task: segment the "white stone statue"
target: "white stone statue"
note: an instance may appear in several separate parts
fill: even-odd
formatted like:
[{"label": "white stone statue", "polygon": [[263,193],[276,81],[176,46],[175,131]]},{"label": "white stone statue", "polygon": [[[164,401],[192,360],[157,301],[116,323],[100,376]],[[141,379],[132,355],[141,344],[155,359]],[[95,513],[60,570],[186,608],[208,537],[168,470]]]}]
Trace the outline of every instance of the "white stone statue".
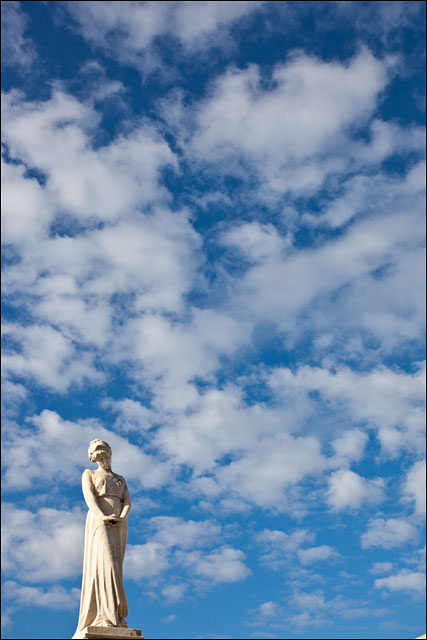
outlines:
[{"label": "white stone statue", "polygon": [[94,470],[86,469],[82,476],[82,485],[84,497],[89,510],[86,521],[83,572],[80,610],[78,626],[73,638],[86,638],[88,627],[109,628],[127,628],[128,606],[123,584],[123,574],[122,570],[128,531],[127,517],[131,507],[130,497],[125,478],[111,471],[111,447],[104,441],[97,439],[91,442],[88,449],[89,459],[97,464],[98,468]]}]

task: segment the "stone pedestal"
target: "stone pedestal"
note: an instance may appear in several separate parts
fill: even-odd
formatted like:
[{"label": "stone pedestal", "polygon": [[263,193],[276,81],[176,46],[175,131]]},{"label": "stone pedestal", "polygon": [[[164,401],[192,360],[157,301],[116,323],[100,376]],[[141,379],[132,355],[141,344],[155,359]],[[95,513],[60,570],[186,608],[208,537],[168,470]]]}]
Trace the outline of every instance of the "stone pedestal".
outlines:
[{"label": "stone pedestal", "polygon": [[84,635],[80,636],[83,638],[118,640],[128,640],[137,639],[141,640],[145,637],[141,635],[141,630],[122,627],[101,627],[89,626],[84,631]]}]

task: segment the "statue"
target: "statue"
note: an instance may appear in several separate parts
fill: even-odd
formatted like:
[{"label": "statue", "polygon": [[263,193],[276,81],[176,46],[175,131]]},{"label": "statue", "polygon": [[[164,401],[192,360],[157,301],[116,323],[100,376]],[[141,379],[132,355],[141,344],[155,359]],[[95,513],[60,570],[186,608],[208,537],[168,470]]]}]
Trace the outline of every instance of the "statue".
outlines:
[{"label": "statue", "polygon": [[79,620],[74,638],[99,637],[88,635],[96,629],[96,633],[102,634],[102,628],[109,628],[109,635],[115,628],[120,635],[135,635],[127,627],[128,606],[123,584],[123,574],[122,570],[128,531],[127,517],[131,507],[130,496],[125,479],[111,470],[111,447],[104,441],[97,439],[90,443],[88,451],[90,461],[95,462],[99,467],[94,470],[86,469],[82,476],[82,487],[84,497],[89,510],[86,519],[83,573]]}]

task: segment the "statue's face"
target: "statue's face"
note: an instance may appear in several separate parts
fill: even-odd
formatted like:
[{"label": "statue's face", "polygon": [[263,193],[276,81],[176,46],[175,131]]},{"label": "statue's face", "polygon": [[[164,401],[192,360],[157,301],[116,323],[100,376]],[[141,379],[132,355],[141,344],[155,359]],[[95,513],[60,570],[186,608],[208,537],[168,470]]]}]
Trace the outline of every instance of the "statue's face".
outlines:
[{"label": "statue's face", "polygon": [[98,463],[102,461],[107,464],[111,464],[111,452],[109,448],[107,446],[100,444],[100,445],[96,447],[94,454],[94,461]]}]

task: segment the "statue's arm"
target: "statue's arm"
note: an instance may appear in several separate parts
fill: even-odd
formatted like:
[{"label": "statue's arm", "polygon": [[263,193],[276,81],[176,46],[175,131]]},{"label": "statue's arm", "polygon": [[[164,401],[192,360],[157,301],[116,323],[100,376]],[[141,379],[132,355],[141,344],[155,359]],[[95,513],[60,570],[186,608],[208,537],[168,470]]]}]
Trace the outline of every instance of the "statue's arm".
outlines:
[{"label": "statue's arm", "polygon": [[123,506],[120,514],[120,518],[125,519],[128,515],[130,511],[131,507],[131,501],[130,494],[126,483],[124,494],[123,502]]},{"label": "statue's arm", "polygon": [[85,501],[90,511],[95,515],[101,518],[105,518],[105,515],[98,503],[96,495],[94,491],[93,485],[90,473],[90,470],[86,469],[82,475],[82,488]]}]

